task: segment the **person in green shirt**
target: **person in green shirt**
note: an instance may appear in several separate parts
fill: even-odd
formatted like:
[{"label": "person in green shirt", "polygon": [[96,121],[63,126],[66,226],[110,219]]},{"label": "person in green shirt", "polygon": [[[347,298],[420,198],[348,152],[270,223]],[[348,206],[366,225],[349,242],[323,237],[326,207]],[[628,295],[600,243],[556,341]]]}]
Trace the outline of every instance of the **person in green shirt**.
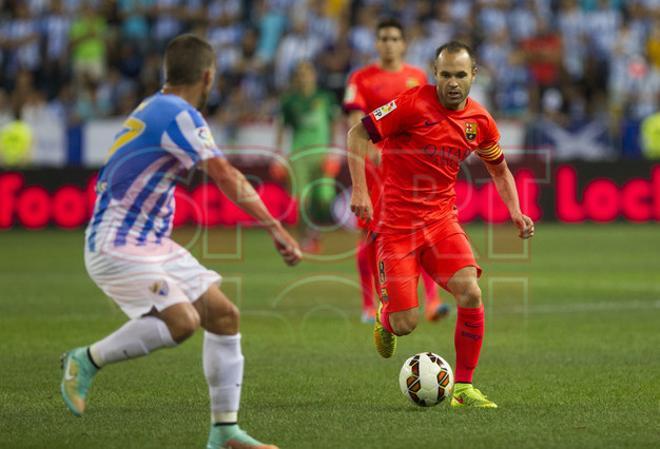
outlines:
[{"label": "person in green shirt", "polygon": [[[316,70],[310,62],[304,61],[297,65],[293,78],[292,89],[281,98],[280,115],[277,126],[276,150],[279,156],[288,159],[290,171],[288,175],[292,192],[298,199],[300,218],[299,222],[301,230],[304,234],[303,247],[307,252],[319,252],[319,242],[318,222],[328,221],[330,216],[330,206],[336,194],[334,178],[339,170],[339,158],[330,151],[334,130],[338,124],[339,108],[333,94],[318,88]],[[282,163],[282,158],[277,158],[271,166],[271,174],[276,178],[284,178],[287,174],[287,168]],[[288,128],[291,132],[291,144],[289,153],[285,156],[282,147],[285,133]]]},{"label": "person in green shirt", "polygon": [[81,16],[76,18],[73,22],[70,29],[70,42],[74,77],[79,81],[85,78],[99,82],[105,74],[106,50],[105,38],[107,26],[103,18],[100,16],[89,2],[84,2]]}]

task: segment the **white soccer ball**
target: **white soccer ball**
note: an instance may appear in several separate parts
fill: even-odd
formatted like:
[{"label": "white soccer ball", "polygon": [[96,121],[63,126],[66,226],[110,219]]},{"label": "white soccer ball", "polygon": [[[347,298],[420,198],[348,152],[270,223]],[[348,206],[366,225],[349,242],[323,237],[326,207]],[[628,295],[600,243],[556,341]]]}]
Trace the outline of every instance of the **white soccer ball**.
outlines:
[{"label": "white soccer ball", "polygon": [[429,352],[423,352],[415,355],[406,360],[401,369],[399,377],[399,382],[402,393],[412,402],[417,405],[425,407],[433,406],[441,402],[446,398],[451,397],[454,384],[454,378],[452,370],[450,366],[443,358],[436,354]]}]

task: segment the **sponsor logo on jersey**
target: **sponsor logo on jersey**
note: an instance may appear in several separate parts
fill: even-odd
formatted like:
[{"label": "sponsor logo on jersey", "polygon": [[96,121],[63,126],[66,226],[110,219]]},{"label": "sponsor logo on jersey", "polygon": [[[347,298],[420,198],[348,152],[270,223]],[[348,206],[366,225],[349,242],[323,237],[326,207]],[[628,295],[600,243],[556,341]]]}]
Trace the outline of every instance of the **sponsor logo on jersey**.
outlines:
[{"label": "sponsor logo on jersey", "polygon": [[466,138],[468,141],[472,141],[476,138],[477,134],[477,124],[473,122],[466,122],[465,127],[465,134]]},{"label": "sponsor logo on jersey", "polygon": [[396,102],[393,99],[392,101],[374,110],[373,114],[377,121],[381,119],[393,111],[397,108]]},{"label": "sponsor logo on jersey", "polygon": [[213,137],[209,128],[205,126],[203,127],[197,128],[197,135],[200,140],[206,147],[211,149],[215,148],[215,143]]}]

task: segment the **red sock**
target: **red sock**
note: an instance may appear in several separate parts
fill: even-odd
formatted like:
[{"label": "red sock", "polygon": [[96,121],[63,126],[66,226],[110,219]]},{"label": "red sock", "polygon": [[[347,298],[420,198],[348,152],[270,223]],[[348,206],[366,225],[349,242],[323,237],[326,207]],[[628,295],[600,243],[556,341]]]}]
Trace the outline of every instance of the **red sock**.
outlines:
[{"label": "red sock", "polygon": [[478,363],[484,332],[484,312],[483,305],[478,308],[468,308],[458,307],[455,335],[456,367],[455,374],[455,381],[461,383],[472,383],[473,373]]},{"label": "red sock", "polygon": [[374,287],[373,280],[373,270],[370,259],[369,248],[369,244],[361,241],[357,250],[357,262],[360,280],[362,295],[362,304],[363,310],[374,308],[374,302],[373,291]]},{"label": "red sock", "polygon": [[437,285],[430,275],[423,270],[422,271],[422,279],[424,284],[425,296],[425,304],[428,305],[437,300],[439,300],[438,294]]}]

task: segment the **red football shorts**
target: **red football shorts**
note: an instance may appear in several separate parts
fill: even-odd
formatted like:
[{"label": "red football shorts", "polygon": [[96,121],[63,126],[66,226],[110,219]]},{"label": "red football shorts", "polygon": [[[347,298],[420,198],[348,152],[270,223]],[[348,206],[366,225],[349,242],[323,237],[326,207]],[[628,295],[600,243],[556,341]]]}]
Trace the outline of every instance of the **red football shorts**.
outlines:
[{"label": "red football shorts", "polygon": [[377,253],[377,290],[383,304],[385,312],[389,313],[407,310],[418,306],[417,286],[422,267],[442,288],[447,289],[447,283],[458,270],[470,266],[476,267],[478,277],[482,271],[475,259],[468,239],[464,231],[458,223],[452,220],[438,223],[425,228],[409,232],[379,234],[376,239]]}]

